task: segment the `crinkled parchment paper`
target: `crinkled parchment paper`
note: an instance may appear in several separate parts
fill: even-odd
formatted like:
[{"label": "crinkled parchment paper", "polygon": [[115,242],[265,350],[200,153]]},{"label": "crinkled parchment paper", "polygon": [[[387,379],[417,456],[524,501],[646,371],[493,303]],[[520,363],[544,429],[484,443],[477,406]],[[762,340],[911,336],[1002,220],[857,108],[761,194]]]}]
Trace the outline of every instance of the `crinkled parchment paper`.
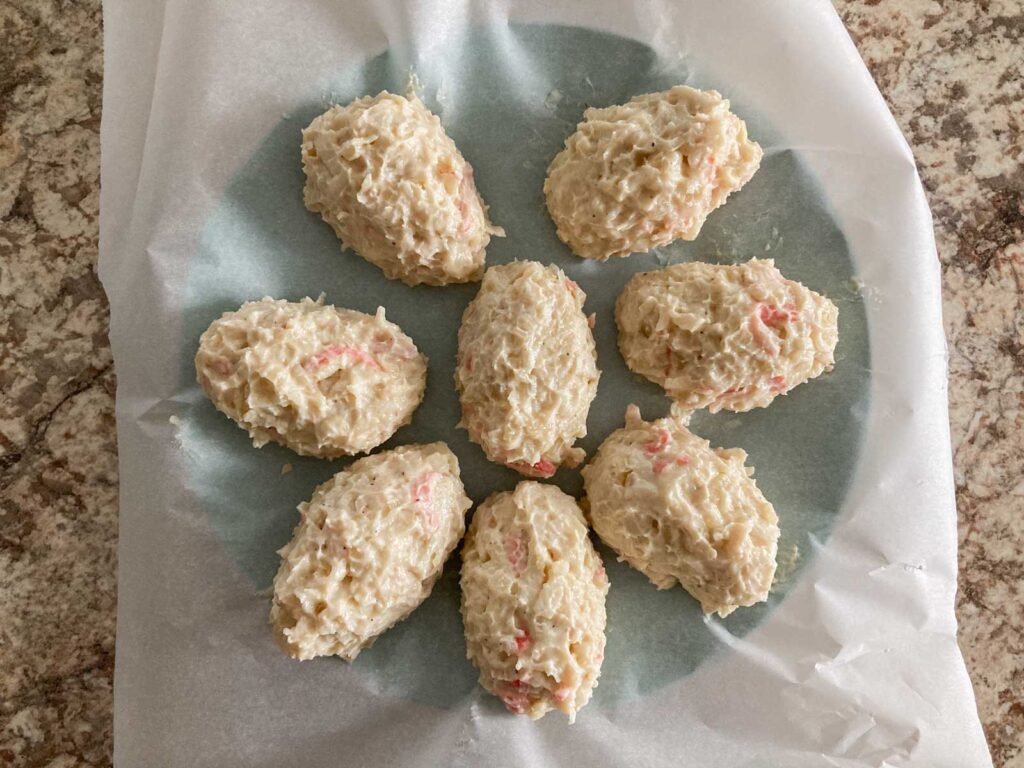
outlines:
[{"label": "crinkled parchment paper", "polygon": [[[298,2],[109,0],[105,5],[106,60],[102,146],[101,274],[112,304],[121,476],[120,574],[115,703],[115,762],[120,766],[677,766],[986,766],[990,764],[954,634],[955,533],[938,269],[928,211],[910,152],[833,10],[827,2]],[[744,447],[783,523],[779,577],[768,604],[707,620],[681,589],[659,592],[603,549],[611,581],[607,657],[596,696],[571,728],[557,713],[535,722],[512,716],[477,686],[462,640],[455,559],[427,602],[350,666],[333,658],[297,664],[276,650],[267,626],[268,586],[302,500],[344,463],[302,459],[275,445],[258,450],[198,392],[191,362],[200,331],[222,312],[264,295],[294,299],[324,292],[329,302],[371,312],[381,304],[431,359],[427,395],[414,420],[388,444],[445,439],[457,453],[473,500],[515,484],[516,474],[488,463],[460,429],[451,379],[457,323],[476,286],[408,288],[340,247],[328,227],[301,206],[300,130],[327,105],[384,89],[403,91],[412,78],[469,160],[495,221],[510,234],[487,251],[490,264],[524,257],[561,265],[588,293],[603,374],[583,447],[590,453],[636,401],[649,419],[668,410],[661,390],[626,371],[615,345],[612,303],[631,273],[681,261],[774,258],[785,274],[831,296],[839,306],[841,334],[835,371],[756,412],[696,416],[692,426],[716,445]],[[555,237],[541,191],[546,166],[589,105],[603,106],[678,83],[721,90],[766,150],[764,164],[750,184],[712,215],[698,240],[600,265],[574,258]],[[553,481],[578,493],[579,473],[562,469]]]}]

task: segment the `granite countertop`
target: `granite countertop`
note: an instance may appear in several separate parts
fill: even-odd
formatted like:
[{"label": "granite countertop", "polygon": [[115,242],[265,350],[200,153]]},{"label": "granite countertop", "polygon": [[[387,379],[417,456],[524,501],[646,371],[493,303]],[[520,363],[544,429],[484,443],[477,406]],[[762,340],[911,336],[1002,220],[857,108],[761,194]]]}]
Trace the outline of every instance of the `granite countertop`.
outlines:
[{"label": "granite countertop", "polygon": [[[110,765],[116,589],[117,473],[114,415],[115,378],[107,338],[108,308],[95,272],[98,238],[99,138],[102,75],[101,14],[99,1],[9,0],[0,9],[0,765],[49,766]],[[914,151],[935,216],[936,237],[944,274],[946,328],[950,349],[950,419],[954,446],[960,529],[960,637],[996,766],[1024,766],[1024,602],[1020,593],[1024,562],[1024,218],[1024,10],[1018,0],[939,3],[926,0],[837,0],[836,5]]]}]

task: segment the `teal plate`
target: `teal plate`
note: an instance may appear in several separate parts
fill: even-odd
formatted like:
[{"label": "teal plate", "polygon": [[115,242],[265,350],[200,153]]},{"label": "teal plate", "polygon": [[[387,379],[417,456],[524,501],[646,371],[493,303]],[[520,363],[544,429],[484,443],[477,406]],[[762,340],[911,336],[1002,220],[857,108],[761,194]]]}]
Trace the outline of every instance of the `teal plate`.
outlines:
[{"label": "teal plate", "polygon": [[[736,99],[732,106],[765,149],[765,160],[751,182],[710,217],[697,241],[599,264],[577,258],[557,239],[541,193],[547,166],[589,105],[604,106],[681,83],[729,92],[729,83],[707,82],[661,63],[650,48],[632,40],[580,28],[548,25],[516,25],[500,28],[476,27],[471,37],[449,42],[444,62],[413,59],[411,51],[390,50],[331,80],[329,101],[341,103],[382,90],[404,92],[413,62],[427,102],[474,168],[479,189],[508,238],[492,240],[486,257],[489,265],[525,258],[558,265],[588,293],[586,311],[598,313],[595,334],[602,377],[582,445],[589,455],[622,421],[627,404],[637,403],[647,419],[667,414],[669,404],[661,389],[627,371],[616,347],[613,301],[631,275],[681,261],[740,262],[754,257],[773,258],[784,274],[830,296],[841,308],[836,370],[751,413],[695,416],[691,427],[717,446],[743,447],[757,470],[757,482],[781,518],[780,576],[767,604],[738,611],[720,624],[739,637],[770,615],[836,522],[856,466],[868,404],[869,347],[864,306],[854,286],[854,264],[823,191],[782,135]],[[231,182],[206,223],[191,264],[181,356],[182,384],[195,404],[183,418],[189,482],[227,552],[258,590],[268,587],[297,517],[294,507],[347,462],[302,458],[277,445],[254,450],[245,433],[200,397],[191,362],[201,331],[223,312],[265,295],[293,300],[324,293],[328,302],[372,313],[381,304],[430,359],[427,393],[413,420],[383,447],[443,439],[458,454],[467,491],[476,502],[521,480],[514,472],[490,463],[455,425],[460,410],[452,382],[458,324],[478,285],[414,289],[384,278],[380,271],[350,251],[343,252],[329,227],[303,207],[299,132],[329,104],[324,98],[302,101],[272,129]],[[720,645],[694,602],[681,588],[661,592],[602,548],[612,586],[608,600],[608,645],[596,707],[632,698],[689,674]],[[323,676],[360,675],[370,690],[451,708],[472,695],[477,675],[466,658],[458,605],[458,558],[454,556],[430,598],[406,620],[385,634],[351,666],[326,659]],[[581,491],[579,472],[563,468],[552,481],[573,495]]]}]

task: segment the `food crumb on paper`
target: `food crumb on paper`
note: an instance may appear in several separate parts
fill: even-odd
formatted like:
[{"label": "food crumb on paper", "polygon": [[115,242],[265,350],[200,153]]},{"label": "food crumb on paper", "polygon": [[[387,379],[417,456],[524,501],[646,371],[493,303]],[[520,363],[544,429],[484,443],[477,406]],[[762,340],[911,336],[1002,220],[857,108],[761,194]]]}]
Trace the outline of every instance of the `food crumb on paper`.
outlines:
[{"label": "food crumb on paper", "polygon": [[783,243],[783,237],[781,236],[777,227],[773,226],[768,240],[765,244],[764,249],[767,252],[773,249],[778,249]]},{"label": "food crumb on paper", "polygon": [[414,70],[410,67],[408,74],[406,86],[403,95],[407,98],[411,99],[419,96],[423,89],[422,84]]},{"label": "food crumb on paper", "polygon": [[292,472],[294,466],[290,463],[286,463],[281,466],[280,475],[282,476],[286,475]]},{"label": "food crumb on paper", "polygon": [[780,553],[777,558],[777,568],[775,577],[771,591],[774,592],[786,584],[795,572],[799,563],[801,555],[799,548],[797,544],[793,544],[791,548],[785,553]]},{"label": "food crumb on paper", "polygon": [[441,109],[444,110],[450,107],[450,98],[449,93],[443,82],[435,91],[435,100]]},{"label": "food crumb on paper", "polygon": [[168,417],[168,421],[172,426],[174,430],[174,439],[178,446],[183,448],[184,446],[182,431],[183,423],[178,415],[172,415]]},{"label": "food crumb on paper", "polygon": [[925,565],[922,563],[915,564],[902,561],[889,562],[872,570],[867,574],[870,576],[878,576],[897,568],[908,574],[919,574],[925,572]]},{"label": "food crumb on paper", "polygon": [[877,304],[881,304],[881,297],[878,289],[872,286],[867,285],[864,280],[859,277],[855,277],[851,280],[854,296],[859,297],[866,301],[869,300]]}]

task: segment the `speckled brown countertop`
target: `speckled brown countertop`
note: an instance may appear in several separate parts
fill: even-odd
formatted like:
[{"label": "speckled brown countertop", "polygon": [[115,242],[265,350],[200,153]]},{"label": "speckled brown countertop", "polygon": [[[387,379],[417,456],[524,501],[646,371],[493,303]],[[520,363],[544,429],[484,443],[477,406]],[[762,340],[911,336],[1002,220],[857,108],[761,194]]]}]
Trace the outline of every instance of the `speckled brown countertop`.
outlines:
[{"label": "speckled brown countertop", "polygon": [[[107,339],[107,305],[96,274],[101,76],[101,15],[98,1],[10,0],[0,4],[0,573],[0,765],[51,766],[110,765],[111,695],[116,588],[117,480],[114,405],[115,382]],[[1018,0],[938,3],[921,0],[838,0],[837,6],[914,150],[934,211],[939,254],[944,267],[946,318],[951,357],[950,398],[961,536],[960,635],[996,766],[1024,768],[1024,470],[1024,9]]]}]

